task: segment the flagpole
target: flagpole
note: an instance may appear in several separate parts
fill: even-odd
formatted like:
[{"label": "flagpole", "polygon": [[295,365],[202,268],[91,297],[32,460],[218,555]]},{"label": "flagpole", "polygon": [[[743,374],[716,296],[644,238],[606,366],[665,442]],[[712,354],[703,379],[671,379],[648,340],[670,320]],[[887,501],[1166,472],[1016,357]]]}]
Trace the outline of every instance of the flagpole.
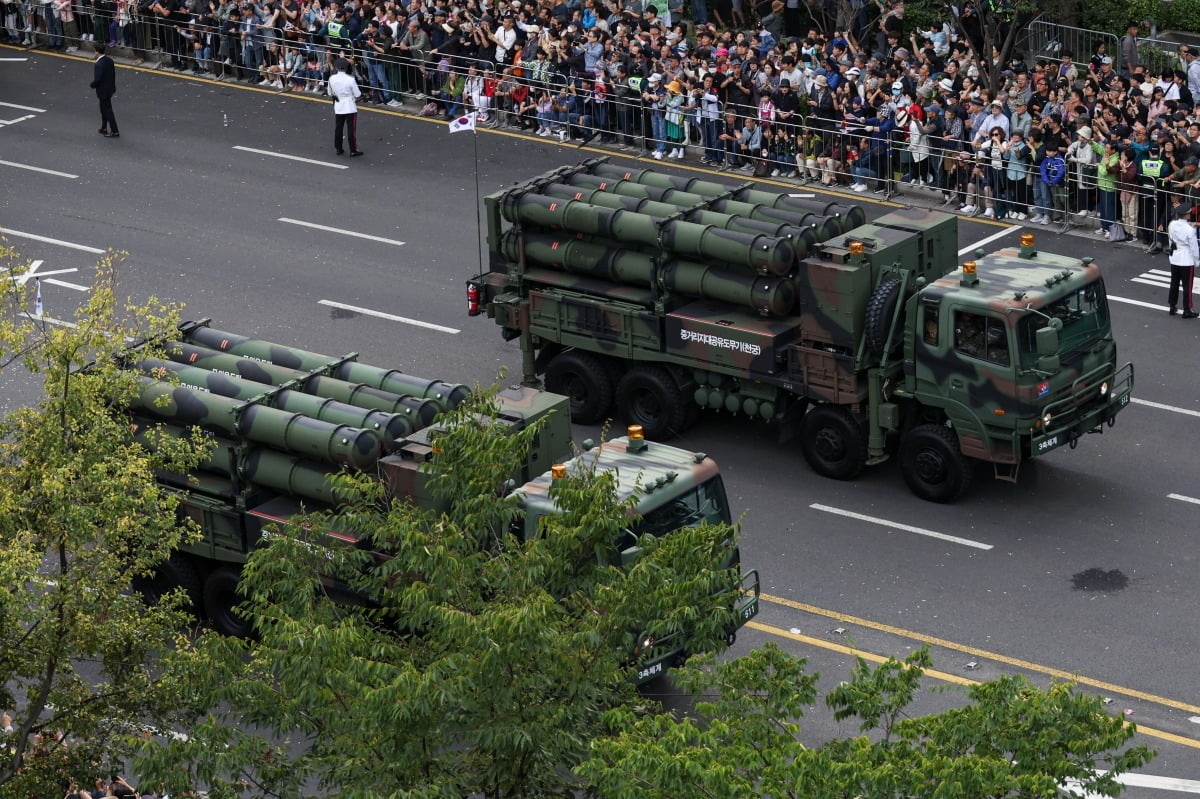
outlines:
[{"label": "flagpole", "polygon": [[484,271],[482,248],[482,215],[479,176],[478,137],[478,116],[474,118],[475,124],[472,130],[473,136],[474,162],[474,172],[476,196],[476,202],[477,239],[476,244],[478,262],[478,274],[482,275]]}]

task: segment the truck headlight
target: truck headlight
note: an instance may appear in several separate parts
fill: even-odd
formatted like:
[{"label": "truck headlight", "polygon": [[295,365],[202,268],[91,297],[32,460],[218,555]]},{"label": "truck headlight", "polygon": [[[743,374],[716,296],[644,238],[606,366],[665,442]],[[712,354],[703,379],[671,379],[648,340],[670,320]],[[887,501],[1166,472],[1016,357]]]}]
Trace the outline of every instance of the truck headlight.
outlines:
[{"label": "truck headlight", "polygon": [[1048,410],[1042,417],[1043,426],[1048,427],[1052,419],[1052,415]]},{"label": "truck headlight", "polygon": [[1107,381],[1101,383],[1099,389],[1099,393],[1102,398],[1108,395],[1109,389],[1109,385]]}]

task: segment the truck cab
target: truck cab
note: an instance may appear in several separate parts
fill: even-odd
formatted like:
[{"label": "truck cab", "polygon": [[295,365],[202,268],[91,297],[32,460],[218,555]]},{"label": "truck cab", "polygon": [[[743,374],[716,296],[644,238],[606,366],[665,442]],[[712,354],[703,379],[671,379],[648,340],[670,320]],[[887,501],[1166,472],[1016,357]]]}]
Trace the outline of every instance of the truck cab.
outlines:
[{"label": "truck cab", "polygon": [[[614,475],[617,501],[633,500],[629,523],[612,549],[613,565],[629,565],[641,557],[643,536],[663,537],[682,528],[734,523],[718,466],[707,454],[645,441],[641,428],[633,424],[625,436],[614,438],[596,447],[588,440],[579,455],[518,487],[514,492],[523,513],[514,523],[512,533],[527,539],[541,534],[542,520],[556,512],[551,491],[552,482],[576,471],[589,469]],[[664,673],[672,663],[681,662],[688,654],[673,637],[656,639],[641,632],[635,654],[637,683],[642,684]],[[732,645],[737,628],[758,614],[760,585],[756,569],[742,573],[734,609],[737,626],[727,630],[727,641]],[[731,540],[723,569],[740,569],[740,550]]]},{"label": "truck cab", "polygon": [[[1032,234],[1023,234],[1020,248],[1003,250],[968,261],[959,270],[929,284],[909,298],[905,385],[922,410],[917,423],[942,424],[952,430],[962,456],[992,462],[999,476],[1015,479],[1020,463],[1064,445],[1074,447],[1084,433],[1101,432],[1129,402],[1133,386],[1133,364],[1119,366],[1103,278],[1098,267],[1089,260],[1036,252]],[[957,465],[932,445],[901,450],[907,478],[915,490],[936,496],[955,490]]]}]

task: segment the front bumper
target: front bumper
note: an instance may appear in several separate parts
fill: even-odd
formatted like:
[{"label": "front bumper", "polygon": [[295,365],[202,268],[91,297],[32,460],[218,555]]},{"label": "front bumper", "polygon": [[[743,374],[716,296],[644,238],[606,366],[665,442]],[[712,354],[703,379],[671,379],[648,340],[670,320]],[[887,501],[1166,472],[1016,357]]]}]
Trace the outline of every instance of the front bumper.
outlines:
[{"label": "front bumper", "polygon": [[[639,638],[638,651],[634,653],[636,661],[635,684],[641,686],[666,673],[670,667],[680,664],[690,655],[679,642],[680,636],[672,635],[656,640],[643,633]],[[736,632],[759,613],[760,599],[760,579],[756,569],[742,573],[735,605],[735,625],[727,633],[726,644],[732,646],[736,638]]]},{"label": "front bumper", "polygon": [[[1048,414],[1050,420],[1031,436],[1030,455],[1037,457],[1065,445],[1074,447],[1082,435],[1102,431],[1105,425],[1112,426],[1118,413],[1129,404],[1134,386],[1134,368],[1132,363],[1126,363],[1109,376],[1106,369],[1096,370],[1080,377],[1073,383],[1068,395],[1047,405],[1043,412],[1043,419]],[[1100,387],[1106,383],[1108,388],[1102,395]]]}]

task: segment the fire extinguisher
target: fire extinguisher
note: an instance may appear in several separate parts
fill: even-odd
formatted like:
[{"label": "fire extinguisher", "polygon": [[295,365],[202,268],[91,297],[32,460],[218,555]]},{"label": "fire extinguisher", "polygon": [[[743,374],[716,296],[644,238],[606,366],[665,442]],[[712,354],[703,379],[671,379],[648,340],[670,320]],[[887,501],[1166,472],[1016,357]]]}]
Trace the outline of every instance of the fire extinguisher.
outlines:
[{"label": "fire extinguisher", "polygon": [[472,283],[468,283],[467,293],[468,301],[468,315],[473,317],[480,314],[480,290],[478,284]]}]

